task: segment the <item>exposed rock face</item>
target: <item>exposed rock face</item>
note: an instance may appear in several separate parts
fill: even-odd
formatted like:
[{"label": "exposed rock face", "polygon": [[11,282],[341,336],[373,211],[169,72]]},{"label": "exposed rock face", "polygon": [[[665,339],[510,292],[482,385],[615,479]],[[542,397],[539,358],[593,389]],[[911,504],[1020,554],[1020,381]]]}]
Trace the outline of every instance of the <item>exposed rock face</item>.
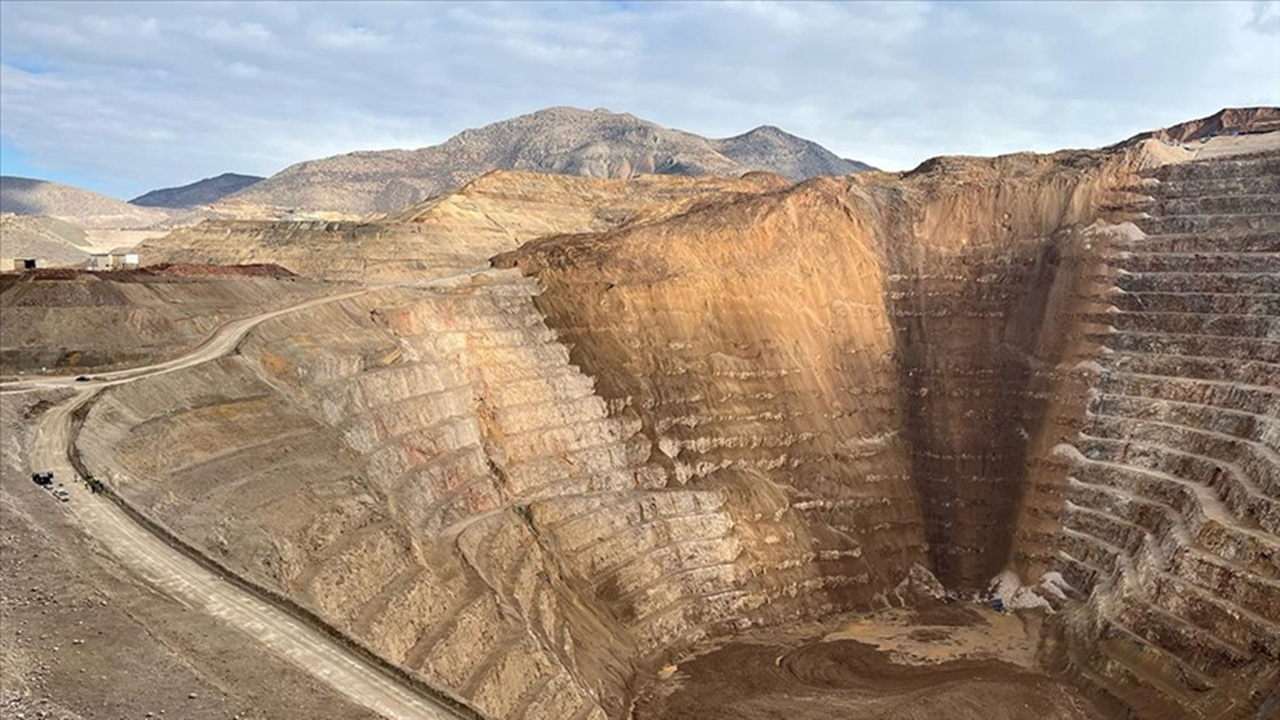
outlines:
[{"label": "exposed rock face", "polygon": [[181,209],[188,209],[212,204],[231,194],[251,186],[265,179],[260,176],[247,175],[232,173],[223,174],[178,187],[156,189],[146,193],[129,201],[132,205]]},{"label": "exposed rock face", "polygon": [[[635,592],[614,591],[620,605],[633,609],[634,634],[593,599],[588,571],[637,584],[631,564],[651,550],[691,543],[691,551],[716,556],[715,543],[731,543],[731,524],[714,494],[653,494],[663,475],[647,466],[648,443],[635,443],[635,423],[612,418],[542,322],[530,299],[538,288],[530,281],[498,276],[499,283],[431,293],[389,293],[274,320],[243,347],[244,354],[208,367],[133,384],[98,404],[87,424],[83,443],[91,462],[112,458],[115,483],[159,518],[264,582],[294,594],[339,624],[383,649],[390,658],[476,700],[495,717],[584,718],[620,714],[638,648],[663,647],[689,628],[680,615],[657,624],[647,617],[680,599],[680,579],[648,565],[658,582],[638,582]],[[652,536],[621,520],[645,516]],[[563,551],[588,546],[571,567]],[[224,509],[214,517],[205,511],[211,502]]]},{"label": "exposed rock face", "polygon": [[1113,276],[1109,313],[1097,319],[1102,352],[1085,423],[1072,458],[1058,564],[1075,585],[1093,593],[1069,626],[1064,661],[1105,698],[1151,716],[1253,717],[1242,708],[1265,706],[1258,718],[1280,707],[1280,518],[1280,333],[1280,152],[1162,167],[1148,173],[1144,188],[1154,196],[1150,218],[1138,222],[1149,235],[1115,241],[1110,247]]},{"label": "exposed rock face", "polygon": [[767,126],[733,138],[713,140],[650,123],[631,115],[555,107],[463,132],[439,145],[421,149],[359,152],[296,164],[252,187],[227,198],[228,206],[241,203],[363,214],[392,212],[456,188],[494,169],[510,169],[601,178],[628,178],[643,174],[737,176],[752,170],[772,171],[794,181],[827,174],[838,175],[869,169],[864,163],[841,159],[818,145]]},{"label": "exposed rock face", "polygon": [[[1152,141],[1110,151],[936,159],[907,174],[868,173],[790,185],[767,178],[654,184],[646,197],[586,179],[537,186],[554,208],[534,213],[518,176],[502,174],[395,219],[402,226],[469,227],[484,248],[512,247],[549,227],[564,230],[494,259],[502,269],[433,289],[400,287],[282,317],[260,326],[231,358],[107,390],[87,418],[79,443],[88,464],[156,518],[248,574],[299,599],[403,665],[465,695],[494,716],[520,718],[624,717],[638,670],[668,661],[701,640],[937,595],[925,567],[950,591],[980,592],[993,577],[1029,580],[1058,569],[1077,591],[1056,648],[1059,666],[1141,716],[1167,717],[1181,707],[1251,718],[1275,686],[1277,584],[1275,307],[1276,156],[1153,168]],[[1107,229],[1147,193],[1158,194],[1142,240],[1127,226]],[[258,226],[260,252],[296,252],[268,227]]]},{"label": "exposed rock face", "polygon": [[[1064,325],[1065,296],[1076,277],[1054,274],[1071,238],[1056,235],[1060,229],[1091,220],[1131,161],[1118,156],[1080,154],[939,160],[901,178],[872,174],[845,181],[823,180],[607,235],[537,241],[499,262],[532,271],[548,287],[538,304],[574,348],[574,361],[597,378],[602,397],[637,413],[678,483],[699,484],[737,473],[756,473],[787,492],[817,551],[846,555],[844,572],[863,579],[832,593],[848,606],[863,601],[926,556],[941,581],[956,589],[979,589],[1007,563],[1027,472],[1028,440],[1045,420],[1043,390],[1065,346],[1040,331]],[[835,575],[840,563],[827,563],[823,574]]]}]

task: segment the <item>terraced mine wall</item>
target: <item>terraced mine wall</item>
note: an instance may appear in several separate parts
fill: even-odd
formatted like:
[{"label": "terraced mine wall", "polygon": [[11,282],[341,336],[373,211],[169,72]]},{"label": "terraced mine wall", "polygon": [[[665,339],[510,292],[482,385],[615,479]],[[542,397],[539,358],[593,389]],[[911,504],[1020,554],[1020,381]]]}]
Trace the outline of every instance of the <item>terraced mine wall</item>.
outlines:
[{"label": "terraced mine wall", "polygon": [[612,416],[532,305],[537,284],[508,271],[452,289],[385,291],[264,322],[241,346],[241,355],[111,389],[96,403],[78,441],[85,461],[135,507],[256,582],[290,597],[429,681],[455,690],[495,717],[614,717],[623,712],[638,662],[670,656],[700,638],[730,631],[766,602],[743,585],[760,570],[745,559],[735,510],[722,492],[670,489],[634,419]]},{"label": "terraced mine wall", "polygon": [[1149,216],[1137,222],[1147,234],[1109,244],[1109,312],[1096,318],[1099,367],[1076,448],[1061,450],[1070,470],[1057,565],[1076,587],[1090,592],[1088,604],[1071,614],[1059,662],[1115,708],[1134,709],[1145,717],[1273,717],[1280,709],[1280,432],[1280,152],[1166,166],[1143,173]]},{"label": "terraced mine wall", "polygon": [[[724,198],[602,233],[547,238],[494,261],[505,268],[428,287],[391,288],[280,317],[258,326],[233,357],[104,391],[77,441],[87,464],[132,504],[232,568],[298,602],[427,681],[454,690],[497,718],[623,718],[639,672],[678,657],[694,644],[746,631],[913,601],[904,579],[930,568],[950,589],[967,595],[1010,568],[1031,585],[1048,569],[1063,573],[1077,598],[1045,597],[1064,611],[1053,662],[1118,710],[1156,717],[1173,707],[1229,707],[1224,717],[1244,717],[1261,707],[1274,670],[1274,487],[1273,278],[1268,212],[1207,213],[1239,200],[1184,201],[1166,193],[1221,195],[1230,183],[1274,197],[1273,161],[1166,169],[1144,181],[1145,154],[1131,151],[935,161],[906,176],[867,174]],[[1155,192],[1145,230],[1094,225]],[[1122,484],[1114,467],[1134,467],[1143,484]],[[1178,173],[1208,173],[1204,185],[1177,185]]]}]

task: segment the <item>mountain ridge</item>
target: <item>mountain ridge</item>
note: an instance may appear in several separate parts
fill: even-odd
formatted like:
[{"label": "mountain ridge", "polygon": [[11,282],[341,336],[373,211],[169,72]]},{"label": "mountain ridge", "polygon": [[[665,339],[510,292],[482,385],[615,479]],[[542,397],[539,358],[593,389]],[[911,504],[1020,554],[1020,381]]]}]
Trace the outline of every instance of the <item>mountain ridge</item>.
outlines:
[{"label": "mountain ridge", "polygon": [[127,201],[133,205],[147,207],[158,207],[174,209],[189,209],[214,203],[231,194],[251,186],[265,179],[265,177],[228,172],[180,186],[155,189]]},{"label": "mountain ridge", "polygon": [[793,182],[823,175],[840,175],[871,169],[867,164],[838,157],[818,144],[767,125],[730,138],[714,139],[662,126],[628,113],[553,107],[463,131],[436,145],[412,150],[361,151],[296,163],[259,183],[225,198],[224,203],[325,210],[362,214],[394,212],[457,187],[491,170],[519,170],[602,178],[627,178],[642,174],[737,176],[752,171],[774,172]]}]

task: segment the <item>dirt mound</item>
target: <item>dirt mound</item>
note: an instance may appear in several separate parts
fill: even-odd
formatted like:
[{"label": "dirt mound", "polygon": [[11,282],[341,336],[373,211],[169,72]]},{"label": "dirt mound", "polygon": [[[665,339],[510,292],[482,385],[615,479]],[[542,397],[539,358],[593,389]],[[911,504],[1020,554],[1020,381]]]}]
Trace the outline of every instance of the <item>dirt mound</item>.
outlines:
[{"label": "dirt mound", "polygon": [[172,266],[100,273],[63,269],[43,269],[32,272],[0,274],[0,371],[7,375],[60,368],[93,369],[119,368],[168,358],[204,340],[221,322],[306,298],[325,291],[325,287],[297,279],[277,266],[219,268],[215,266]]}]

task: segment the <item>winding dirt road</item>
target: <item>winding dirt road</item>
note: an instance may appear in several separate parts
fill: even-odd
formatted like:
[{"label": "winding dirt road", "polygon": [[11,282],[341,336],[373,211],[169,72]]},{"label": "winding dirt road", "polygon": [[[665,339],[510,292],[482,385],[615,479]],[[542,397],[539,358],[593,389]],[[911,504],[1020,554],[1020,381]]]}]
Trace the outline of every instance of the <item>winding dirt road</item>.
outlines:
[{"label": "winding dirt road", "polygon": [[[69,460],[73,439],[73,413],[106,387],[185,368],[229,354],[255,326],[278,316],[370,292],[364,289],[305,302],[294,306],[227,323],[189,354],[160,364],[98,375],[89,384],[69,378],[43,378],[4,384],[0,394],[63,388],[79,388],[79,393],[45,412],[34,431],[30,451],[30,464],[33,470],[52,470],[69,492],[68,511],[88,536],[95,538],[127,567],[188,607],[207,612],[239,629],[361,705],[389,718],[430,719],[477,717],[471,714],[461,715],[452,708],[409,687],[342,644],[272,604],[213,573],[132,520],[118,505],[89,491],[83,484],[68,481],[77,476]],[[475,275],[479,272],[439,279],[441,285],[457,278]]]}]

